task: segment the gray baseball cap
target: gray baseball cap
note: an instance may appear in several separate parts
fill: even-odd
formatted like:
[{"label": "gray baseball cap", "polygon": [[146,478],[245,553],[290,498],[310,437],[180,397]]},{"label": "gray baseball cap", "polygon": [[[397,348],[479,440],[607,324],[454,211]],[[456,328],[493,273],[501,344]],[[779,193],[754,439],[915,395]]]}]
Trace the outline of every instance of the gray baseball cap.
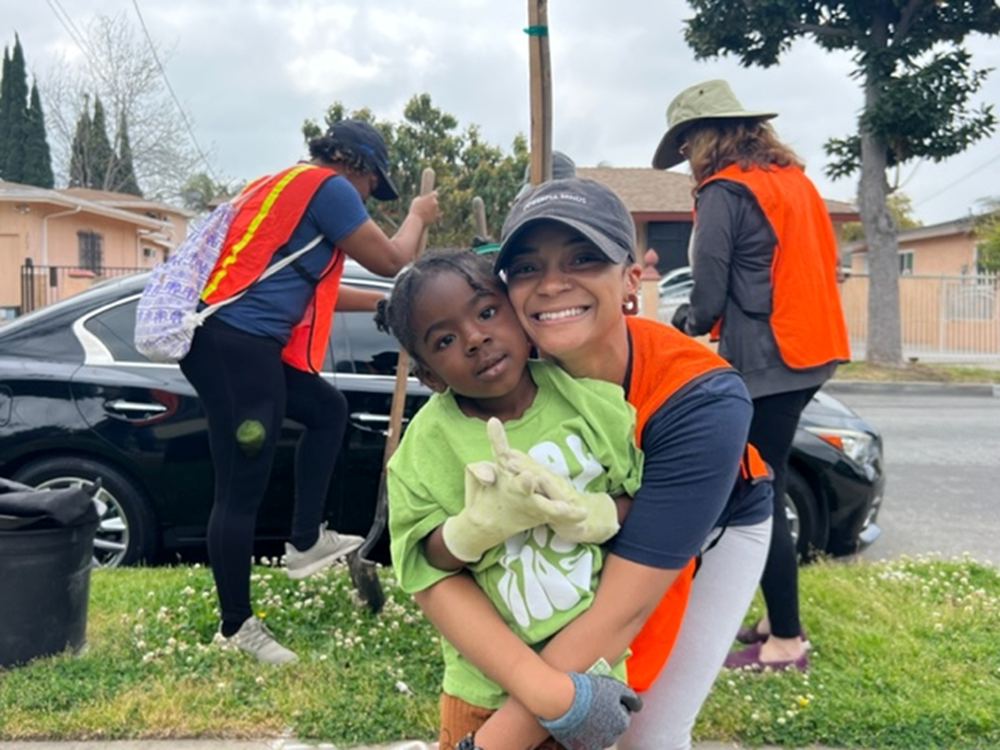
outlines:
[{"label": "gray baseball cap", "polygon": [[504,270],[509,264],[524,231],[540,223],[555,222],[571,228],[586,237],[613,263],[634,262],[636,241],[635,224],[628,209],[616,193],[600,182],[582,177],[543,182],[518,200],[509,212],[501,231],[501,245],[494,263],[494,271]]}]

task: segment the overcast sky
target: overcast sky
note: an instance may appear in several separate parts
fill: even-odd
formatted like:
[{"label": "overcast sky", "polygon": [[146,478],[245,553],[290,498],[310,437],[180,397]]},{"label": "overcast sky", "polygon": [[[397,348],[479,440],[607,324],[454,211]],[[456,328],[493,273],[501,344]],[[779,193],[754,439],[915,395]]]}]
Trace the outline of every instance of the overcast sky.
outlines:
[{"label": "overcast sky", "polygon": [[[486,140],[508,150],[515,135],[529,131],[527,3],[522,0],[31,0],[0,0],[4,46],[19,33],[30,72],[42,79],[61,60],[84,64],[70,28],[84,30],[97,15],[126,15],[139,31],[140,15],[153,40],[172,53],[164,67],[169,84],[191,118],[198,147],[209,156],[214,174],[239,181],[280,168],[305,154],[300,129],[305,118],[321,121],[327,106],[340,100],[349,110],[368,106],[378,118],[399,121],[405,102],[415,94],[429,93],[435,105],[458,118],[460,126],[479,125]],[[682,21],[691,11],[682,0],[552,0],[548,4],[552,66],[554,147],[571,155],[579,165],[647,166],[665,127],[666,104],[681,89],[707,78],[727,78],[746,108],[779,112],[774,124],[780,136],[798,150],[825,197],[852,201],[857,189],[854,177],[833,182],[823,175],[825,140],[852,132],[862,98],[848,56],[825,54],[809,41],[800,42],[775,69],[743,69],[731,58],[696,62],[682,35]],[[966,216],[981,198],[1000,197],[1000,136],[996,136],[941,164],[908,165],[900,177],[918,218],[928,225]],[[1000,68],[1000,41],[971,37],[974,66]],[[1000,105],[1000,73],[992,73],[975,101]]]}]

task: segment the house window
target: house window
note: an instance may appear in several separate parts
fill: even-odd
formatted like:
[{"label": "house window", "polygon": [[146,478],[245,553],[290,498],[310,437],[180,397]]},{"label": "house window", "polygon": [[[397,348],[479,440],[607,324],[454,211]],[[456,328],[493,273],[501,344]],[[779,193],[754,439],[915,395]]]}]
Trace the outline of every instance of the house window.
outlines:
[{"label": "house window", "polygon": [[899,262],[899,271],[900,275],[912,275],[913,273],[914,252],[911,250],[902,250],[898,252]]},{"label": "house window", "polygon": [[82,269],[90,270],[96,273],[100,273],[103,265],[102,236],[95,232],[81,231],[77,233],[78,235],[78,266]]}]

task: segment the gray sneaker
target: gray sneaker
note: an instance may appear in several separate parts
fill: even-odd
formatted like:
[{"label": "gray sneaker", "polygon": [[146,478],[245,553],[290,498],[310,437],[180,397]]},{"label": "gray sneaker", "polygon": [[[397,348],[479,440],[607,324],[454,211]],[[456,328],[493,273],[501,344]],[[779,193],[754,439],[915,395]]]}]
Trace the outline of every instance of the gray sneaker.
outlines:
[{"label": "gray sneaker", "polygon": [[285,554],[286,572],[291,579],[304,578],[328,566],[359,548],[364,541],[363,537],[339,534],[335,531],[328,529],[325,521],[320,527],[317,542],[306,551],[299,551],[289,543],[285,543]]},{"label": "gray sneaker", "polygon": [[297,655],[277,642],[270,630],[256,617],[250,617],[244,622],[239,631],[229,638],[219,635],[219,640],[225,645],[234,646],[256,657],[259,661],[272,664],[281,664],[294,662],[298,660]]}]

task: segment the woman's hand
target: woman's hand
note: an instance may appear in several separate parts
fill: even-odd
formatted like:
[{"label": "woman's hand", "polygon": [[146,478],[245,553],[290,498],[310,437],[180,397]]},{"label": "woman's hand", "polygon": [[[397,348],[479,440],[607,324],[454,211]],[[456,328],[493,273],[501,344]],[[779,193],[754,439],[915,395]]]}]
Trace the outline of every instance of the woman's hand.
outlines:
[{"label": "woman's hand", "polygon": [[423,195],[419,195],[412,200],[409,209],[409,213],[417,216],[422,222],[425,227],[437,220],[440,216],[440,209],[438,201],[438,191],[435,190]]},{"label": "woman's hand", "polygon": [[642,703],[637,694],[626,684],[612,677],[571,672],[569,676],[573,680],[575,691],[573,703],[565,714],[553,720],[540,720],[541,725],[567,750],[601,750],[612,746],[628,728],[632,713],[641,709]]}]

